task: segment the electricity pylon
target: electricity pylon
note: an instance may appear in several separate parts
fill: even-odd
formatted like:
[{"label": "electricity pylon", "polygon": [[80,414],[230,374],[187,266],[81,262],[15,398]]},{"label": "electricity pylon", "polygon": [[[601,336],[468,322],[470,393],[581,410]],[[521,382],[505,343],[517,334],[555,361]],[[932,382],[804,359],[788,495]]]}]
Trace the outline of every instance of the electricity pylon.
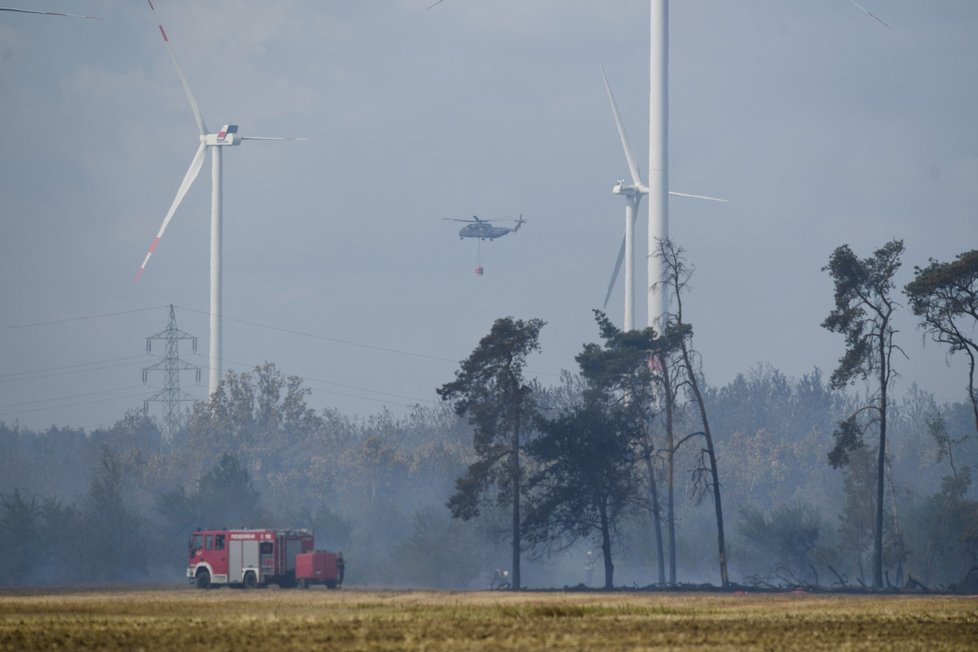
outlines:
[{"label": "electricity pylon", "polygon": [[180,371],[195,370],[197,383],[201,380],[201,368],[179,359],[179,340],[191,340],[193,352],[197,352],[197,338],[179,329],[176,323],[174,307],[171,303],[169,311],[169,321],[165,330],[146,338],[146,351],[151,353],[153,340],[164,340],[166,349],[164,357],[158,362],[142,369],[143,384],[147,383],[149,371],[164,371],[164,387],[144,402],[144,411],[148,412],[149,401],[163,402],[163,440],[169,443],[181,427],[179,403],[198,400],[180,389]]}]

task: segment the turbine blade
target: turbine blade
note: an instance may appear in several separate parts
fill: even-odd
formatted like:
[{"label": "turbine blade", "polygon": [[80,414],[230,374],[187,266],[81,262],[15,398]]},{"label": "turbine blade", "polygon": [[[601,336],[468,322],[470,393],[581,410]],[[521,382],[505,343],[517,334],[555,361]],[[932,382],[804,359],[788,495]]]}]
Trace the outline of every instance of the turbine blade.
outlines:
[{"label": "turbine blade", "polygon": [[271,141],[307,141],[310,139],[303,137],[263,137],[245,136],[240,138],[240,140]]},{"label": "turbine blade", "polygon": [[861,10],[869,16],[881,24],[889,29],[893,29],[890,25],[885,22],[872,12],[854,0],[849,0],[850,3]]},{"label": "turbine blade", "polygon": [[695,194],[685,193],[679,192],[669,191],[669,196],[674,196],[686,198],[699,199],[724,203],[728,203],[727,199]]},{"label": "turbine blade", "polygon": [[188,170],[179,187],[175,197],[165,217],[159,230],[151,244],[147,253],[136,275],[136,281],[138,282],[151,257],[177,209],[193,183],[199,174],[205,157],[206,147],[202,142],[198,148]]},{"label": "turbine blade", "polygon": [[[199,108],[186,79],[171,48],[167,34],[161,22],[157,21],[157,25],[163,39],[168,54],[173,64],[180,79],[181,83],[190,103],[199,131],[200,135],[206,135],[207,131]],[[155,17],[155,10],[152,0],[147,0],[149,7]]]},{"label": "turbine blade", "polygon": [[67,13],[46,11],[32,10],[16,8],[0,7],[0,11],[33,14],[56,16],[80,18],[85,19],[101,19],[95,16],[79,15]]},{"label": "turbine blade", "polygon": [[602,65],[602,73],[605,86],[611,106],[614,118],[633,183],[636,186],[642,186],[640,171],[636,162],[628,141],[615,99],[608,80],[604,67]]},{"label": "turbine blade", "polygon": [[605,297],[602,310],[606,309],[612,293],[624,259],[626,243],[625,241],[625,237],[623,236],[612,276]]}]

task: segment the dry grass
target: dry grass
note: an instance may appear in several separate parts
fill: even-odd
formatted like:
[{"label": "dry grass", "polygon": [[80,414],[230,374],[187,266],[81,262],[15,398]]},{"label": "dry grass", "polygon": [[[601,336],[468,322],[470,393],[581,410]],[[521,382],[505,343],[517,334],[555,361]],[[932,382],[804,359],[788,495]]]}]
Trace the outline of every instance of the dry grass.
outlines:
[{"label": "dry grass", "polygon": [[703,647],[721,649],[903,649],[950,650],[978,649],[978,599],[965,597],[615,593],[474,593],[341,590],[212,590],[172,589],[0,594],[0,649],[169,649],[178,650],[267,649],[279,651],[323,649],[338,650],[628,650]]}]

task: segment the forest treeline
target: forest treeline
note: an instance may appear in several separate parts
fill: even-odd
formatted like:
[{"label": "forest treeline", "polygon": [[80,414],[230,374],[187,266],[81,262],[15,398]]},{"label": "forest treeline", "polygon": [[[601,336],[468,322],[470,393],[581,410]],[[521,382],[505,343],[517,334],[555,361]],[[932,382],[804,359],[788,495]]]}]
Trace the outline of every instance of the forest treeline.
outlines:
[{"label": "forest treeline", "polygon": [[[228,377],[239,396],[220,401],[216,410],[200,405],[173,441],[164,443],[155,421],[135,412],[127,415],[111,428],[88,433],[65,427],[36,432],[0,424],[0,577],[3,584],[121,581],[183,581],[187,538],[194,527],[308,527],[316,531],[318,546],[345,552],[352,584],[479,587],[489,583],[488,571],[510,565],[508,513],[497,507],[468,522],[452,518],[445,503],[472,460],[471,428],[448,407],[416,408],[405,418],[385,413],[355,421],[332,411],[314,413],[305,408],[305,391],[298,379],[285,379],[273,365]],[[826,460],[835,424],[857,399],[829,388],[818,369],[795,380],[762,365],[726,384],[706,391],[720,452],[720,475],[732,530],[729,555],[732,581],[772,586],[797,581],[831,586],[840,582],[830,566],[853,588],[869,582],[874,464],[869,451],[844,470],[833,470]],[[976,562],[978,513],[969,468],[978,468],[978,445],[970,433],[970,408],[964,403],[937,404],[929,393],[915,387],[893,405],[890,461],[892,526],[885,562],[893,582],[899,569],[932,589],[960,582]],[[713,516],[708,505],[698,500],[692,475],[699,462],[691,449],[678,460],[677,553],[679,582],[716,582]],[[615,550],[620,585],[656,583],[654,531],[647,509],[622,522]],[[588,553],[597,543],[582,541],[569,549],[530,557],[525,586],[602,585],[601,569],[590,567]],[[562,385],[543,391],[557,404],[577,392],[578,378],[568,375]],[[211,430],[212,418],[228,419],[219,431]]]},{"label": "forest treeline", "polygon": [[[898,397],[874,387],[880,360],[849,345],[840,359],[864,383],[816,369],[798,379],[761,364],[719,387],[705,382],[681,307],[690,270],[676,249],[665,251],[679,307],[660,331],[621,332],[597,312],[596,339],[577,356],[577,368],[551,387],[522,377],[522,363],[537,350],[542,321],[501,318],[439,392],[443,403],[397,417],[386,411],[362,420],[308,408],[305,383],[268,363],[246,372],[228,372],[210,401],[195,404],[181,429],[165,440],[156,421],[138,411],[127,413],[112,427],[89,432],[67,427],[38,432],[0,423],[0,583],[7,585],[143,581],[184,582],[188,534],[196,527],[301,527],[315,530],[318,547],[343,551],[350,584],[484,589],[497,567],[513,571],[514,587],[675,585],[708,582],[716,585],[858,587],[962,590],[978,570],[978,507],[971,472],[978,467],[975,402],[937,403],[925,388],[911,386]],[[827,270],[837,282],[836,307],[824,325],[832,330],[852,307],[844,291],[869,282],[881,256],[899,254],[894,244],[863,260],[838,249]],[[953,273],[933,260],[914,282]],[[914,312],[926,320],[928,305],[911,301]],[[880,415],[885,415],[885,449],[879,443]],[[863,305],[859,328],[872,326]],[[918,284],[918,299],[933,291]]]}]

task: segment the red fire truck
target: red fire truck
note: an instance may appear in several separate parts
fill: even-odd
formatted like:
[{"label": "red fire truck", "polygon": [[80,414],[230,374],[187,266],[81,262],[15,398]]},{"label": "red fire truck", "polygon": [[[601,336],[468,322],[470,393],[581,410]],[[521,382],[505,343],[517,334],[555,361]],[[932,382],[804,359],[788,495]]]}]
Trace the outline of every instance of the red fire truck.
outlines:
[{"label": "red fire truck", "polygon": [[275,584],[281,587],[307,586],[311,584],[323,584],[330,588],[338,588],[343,582],[344,564],[341,553],[314,550],[314,537],[310,530],[246,529],[196,530],[190,537],[187,577],[197,588],[225,585],[253,588]]}]

